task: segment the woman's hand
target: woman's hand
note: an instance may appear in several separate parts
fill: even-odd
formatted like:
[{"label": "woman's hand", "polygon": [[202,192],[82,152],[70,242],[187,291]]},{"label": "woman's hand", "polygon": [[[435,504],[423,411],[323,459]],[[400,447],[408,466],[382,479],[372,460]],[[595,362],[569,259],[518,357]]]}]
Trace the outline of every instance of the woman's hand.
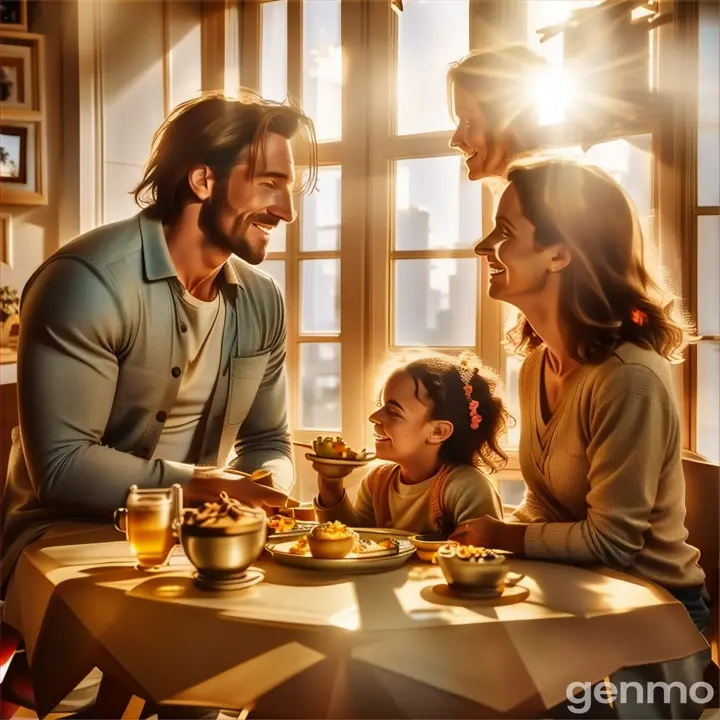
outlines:
[{"label": "woman's hand", "polygon": [[506,523],[489,515],[485,515],[475,520],[464,523],[457,527],[448,540],[465,545],[470,545],[508,551],[518,554],[524,554],[524,541],[526,525],[518,523]]}]

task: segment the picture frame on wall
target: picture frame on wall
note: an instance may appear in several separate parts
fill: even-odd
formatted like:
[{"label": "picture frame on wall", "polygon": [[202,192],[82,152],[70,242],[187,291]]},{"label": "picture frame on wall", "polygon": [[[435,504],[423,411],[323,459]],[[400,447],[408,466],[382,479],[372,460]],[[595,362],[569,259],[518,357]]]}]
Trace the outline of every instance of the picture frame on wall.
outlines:
[{"label": "picture frame on wall", "polygon": [[0,213],[0,263],[12,268],[13,261],[12,254],[12,216],[8,213]]},{"label": "picture frame on wall", "polygon": [[0,126],[0,192],[4,204],[41,205],[47,202],[45,183],[45,149],[41,123],[37,121],[6,120],[3,115],[3,120]]},{"label": "picture frame on wall", "polygon": [[0,129],[0,178],[2,182],[26,185],[28,178],[28,127],[20,125],[2,125]]},{"label": "picture frame on wall", "polygon": [[0,31],[5,31],[22,32],[27,31],[28,23],[27,0],[0,0]]},{"label": "picture frame on wall", "polygon": [[28,44],[6,40],[0,37],[0,110],[4,112],[11,109],[30,111],[39,110],[39,79],[37,75],[37,53],[32,43]]}]

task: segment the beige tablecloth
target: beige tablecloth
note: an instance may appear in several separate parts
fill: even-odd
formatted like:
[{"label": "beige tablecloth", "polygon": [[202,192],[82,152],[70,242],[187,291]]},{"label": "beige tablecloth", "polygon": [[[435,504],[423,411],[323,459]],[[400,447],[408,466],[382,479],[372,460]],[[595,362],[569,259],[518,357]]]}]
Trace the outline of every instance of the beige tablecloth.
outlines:
[{"label": "beige tablecloth", "polygon": [[708,648],[682,605],[661,589],[617,573],[523,560],[511,560],[512,570],[527,575],[521,583],[531,592],[525,603],[493,607],[444,599],[433,589],[443,581],[437,576],[417,580],[412,565],[378,575],[342,576],[282,567],[263,556],[255,566],[265,573],[264,582],[235,593],[210,593],[194,588],[192,569],[179,547],[168,568],[151,574],[135,570],[128,544],[114,530],[95,526],[61,525],[26,549],[17,566],[7,598],[3,620],[20,629],[25,637],[40,713],[48,712],[95,666],[127,683],[132,691],[152,701],[238,709],[254,705],[262,717],[468,717],[531,716],[566,699],[567,686],[575,682],[596,682],[625,666],[661,662],[690,656]]}]

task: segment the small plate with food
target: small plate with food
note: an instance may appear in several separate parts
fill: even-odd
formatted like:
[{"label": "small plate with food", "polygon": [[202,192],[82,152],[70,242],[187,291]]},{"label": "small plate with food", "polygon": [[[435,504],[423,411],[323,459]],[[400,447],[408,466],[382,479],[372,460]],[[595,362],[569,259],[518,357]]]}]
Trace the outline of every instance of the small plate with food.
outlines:
[{"label": "small plate with food", "polygon": [[309,569],[356,573],[377,572],[399,568],[415,553],[415,548],[404,534],[396,533],[391,530],[373,529],[354,529],[336,521],[316,525],[310,532],[290,540],[277,535],[269,539],[266,548],[277,562],[284,565]]},{"label": "small plate with food", "polygon": [[376,459],[376,455],[366,450],[355,451],[340,437],[318,437],[312,444],[306,443],[294,443],[312,451],[305,454],[306,459],[318,465],[323,466],[323,474],[332,478],[343,478],[356,468],[364,466]]}]

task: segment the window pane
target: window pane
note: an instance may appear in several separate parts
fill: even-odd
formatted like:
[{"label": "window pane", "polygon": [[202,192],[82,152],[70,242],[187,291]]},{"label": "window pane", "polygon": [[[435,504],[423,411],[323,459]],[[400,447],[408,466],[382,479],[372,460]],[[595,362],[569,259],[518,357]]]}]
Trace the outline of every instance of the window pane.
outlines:
[{"label": "window pane", "polygon": [[405,0],[403,13],[398,19],[397,99],[397,133],[401,135],[447,130],[454,127],[447,108],[446,74],[449,64],[458,60],[469,51],[469,0]]},{"label": "window pane", "polygon": [[305,429],[341,430],[340,374],[341,364],[341,347],[339,343],[302,343],[300,358],[300,426]]},{"label": "window pane", "polygon": [[340,306],[339,289],[340,263],[339,259],[320,259],[301,261],[302,285],[302,295],[301,334],[336,334],[340,332]]},{"label": "window pane", "polygon": [[520,504],[523,499],[526,487],[524,482],[521,480],[500,480],[498,490],[503,504],[516,506]]},{"label": "window pane", "polygon": [[548,66],[546,70],[540,73],[535,84],[533,101],[540,106],[540,125],[560,123],[565,120],[565,113],[572,99],[573,84],[572,79],[564,70],[564,45],[562,32],[544,43],[540,42],[541,37],[536,30],[560,23],[567,19],[573,11],[597,4],[601,0],[528,0],[525,4],[527,12],[527,46],[540,56],[546,59]]},{"label": "window pane", "polygon": [[433,346],[474,347],[476,343],[475,327],[478,299],[477,294],[478,261],[474,258],[461,259],[412,259],[395,261],[395,312],[394,345],[399,346]]},{"label": "window pane", "polygon": [[697,273],[697,311],[698,333],[708,335],[720,335],[720,216],[698,216]]},{"label": "window pane", "polygon": [[286,234],[287,230],[285,222],[280,222],[277,227],[272,230],[270,236],[270,241],[267,250],[269,252],[284,252],[286,248]]},{"label": "window pane", "polygon": [[284,295],[285,293],[285,260],[265,260],[260,267],[262,270],[274,278]]},{"label": "window pane", "polygon": [[318,141],[339,140],[342,136],[342,73],[341,24],[341,0],[303,0],[303,79],[302,108],[314,120]]},{"label": "window pane", "polygon": [[302,233],[301,242],[303,251],[330,251],[339,250],[340,246],[341,190],[341,170],[339,166],[319,168],[317,191],[303,198],[302,215]]},{"label": "window pane", "polygon": [[420,250],[444,248],[469,248],[482,236],[481,184],[470,182],[463,162],[459,156],[441,157],[403,160],[396,162],[396,188],[395,249],[400,250]]},{"label": "window pane", "polygon": [[700,342],[697,347],[697,431],[696,448],[698,453],[716,462],[720,462],[720,343]]},{"label": "window pane", "polygon": [[227,4],[225,11],[225,59],[224,82],[225,91],[227,94],[234,95],[238,92],[241,86],[240,75],[240,51],[239,40],[240,36],[239,15],[239,4]]},{"label": "window pane", "polygon": [[261,94],[264,98],[280,102],[285,99],[287,92],[287,0],[275,0],[261,4],[262,33],[261,46],[261,76],[260,80]]},{"label": "window pane", "polygon": [[515,427],[508,426],[506,443],[508,447],[516,448],[519,446],[520,432],[520,414],[519,391],[518,381],[519,379],[519,371],[522,364],[522,359],[515,354],[506,356],[505,367],[505,381],[504,379],[507,407],[509,412],[515,420]]},{"label": "window pane", "polygon": [[703,206],[720,206],[720,8],[716,2],[699,2],[699,46],[698,69],[699,84],[698,91],[699,102],[698,109],[698,205]]}]

